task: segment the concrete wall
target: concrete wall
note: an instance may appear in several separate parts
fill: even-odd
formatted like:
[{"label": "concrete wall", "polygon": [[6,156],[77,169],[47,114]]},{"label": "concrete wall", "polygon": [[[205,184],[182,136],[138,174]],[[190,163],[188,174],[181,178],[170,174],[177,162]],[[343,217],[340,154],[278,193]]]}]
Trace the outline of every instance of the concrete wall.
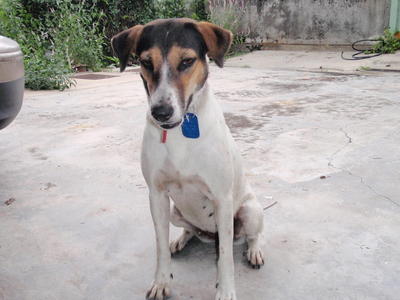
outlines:
[{"label": "concrete wall", "polygon": [[384,29],[389,26],[390,6],[390,0],[247,0],[209,0],[212,15],[225,14],[232,14],[234,10],[238,18],[224,24],[228,27],[237,25],[238,29],[254,38],[258,38],[266,42],[313,44],[349,44],[356,40],[368,38],[383,34]]}]

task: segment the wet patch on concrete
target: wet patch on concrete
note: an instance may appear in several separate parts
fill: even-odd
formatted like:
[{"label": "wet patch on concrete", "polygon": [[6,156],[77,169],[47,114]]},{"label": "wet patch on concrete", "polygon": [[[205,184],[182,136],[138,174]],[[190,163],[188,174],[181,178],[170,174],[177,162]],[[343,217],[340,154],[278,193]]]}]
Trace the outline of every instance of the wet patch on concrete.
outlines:
[{"label": "wet patch on concrete", "polygon": [[234,93],[234,95],[242,97],[245,97],[260,98],[264,97],[268,94],[263,91],[255,90],[241,90]]},{"label": "wet patch on concrete", "polygon": [[238,115],[231,113],[226,113],[228,112],[224,113],[226,123],[230,129],[233,134],[238,133],[240,130],[245,129],[252,129],[256,130],[262,127],[264,124],[258,120],[257,121],[253,119],[253,120],[244,115]]},{"label": "wet patch on concrete", "polygon": [[345,82],[349,80],[349,75],[330,75],[332,76],[328,76],[308,77],[301,78],[298,80],[304,81],[308,81],[327,82]]},{"label": "wet patch on concrete", "polygon": [[254,90],[240,90],[236,92],[223,92],[225,91],[220,92],[216,92],[215,94],[217,98],[222,99],[233,102],[239,102],[237,101],[243,102],[245,98],[247,101],[248,99],[263,98],[267,97],[270,93],[264,92],[266,91]]},{"label": "wet patch on concrete", "polygon": [[297,102],[289,101],[291,102],[286,101],[284,102],[277,102],[269,104],[263,105],[257,110],[261,113],[262,118],[263,117],[270,117],[268,118],[275,116],[293,116],[301,113],[304,109],[303,105],[299,105]]},{"label": "wet patch on concrete", "polygon": [[288,83],[268,82],[265,81],[257,84],[260,87],[270,89],[273,91],[295,92],[304,91],[309,91],[315,89],[315,88],[320,85],[315,83],[310,84],[294,83]]},{"label": "wet patch on concrete", "polygon": [[38,117],[46,119],[59,120],[65,120],[69,121],[74,120],[85,120],[90,119],[90,117],[86,115],[77,114],[69,113],[42,113],[38,114]]},{"label": "wet patch on concrete", "polygon": [[[384,108],[384,107],[393,105],[393,103],[387,99],[370,96],[360,97],[352,96],[351,99],[343,95],[326,95],[321,97],[320,104],[315,105],[315,109],[320,112],[333,115],[345,115],[351,119],[362,120],[373,114],[378,110]],[[323,99],[325,102],[321,103]]]}]

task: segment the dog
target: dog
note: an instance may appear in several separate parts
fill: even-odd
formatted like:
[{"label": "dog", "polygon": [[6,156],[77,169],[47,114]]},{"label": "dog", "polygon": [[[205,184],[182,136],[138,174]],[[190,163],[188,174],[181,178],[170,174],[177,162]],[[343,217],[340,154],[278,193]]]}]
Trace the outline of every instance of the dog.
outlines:
[{"label": "dog", "polygon": [[[208,74],[208,64],[206,55],[214,61],[218,67],[223,67],[224,57],[232,42],[232,32],[210,23],[183,18],[181,19],[160,19],[144,25],[137,25],[119,33],[112,38],[111,42],[115,55],[120,59],[120,71],[124,71],[131,53],[136,54],[140,62],[140,73],[147,95],[149,107],[142,145],[141,160],[142,172],[149,189],[150,208],[155,229],[157,249],[157,264],[154,281],[145,298],[159,300],[168,298],[171,294],[170,283],[172,276],[170,268],[171,255],[183,249],[190,239],[195,236],[206,241],[217,238],[219,252],[216,300],[236,300],[234,281],[233,240],[245,237],[248,244],[247,259],[254,268],[260,268],[264,263],[262,248],[263,222],[263,210],[247,181],[242,168],[241,156],[226,124],[223,113],[207,82]],[[181,237],[169,244],[169,222],[183,229]]]}]

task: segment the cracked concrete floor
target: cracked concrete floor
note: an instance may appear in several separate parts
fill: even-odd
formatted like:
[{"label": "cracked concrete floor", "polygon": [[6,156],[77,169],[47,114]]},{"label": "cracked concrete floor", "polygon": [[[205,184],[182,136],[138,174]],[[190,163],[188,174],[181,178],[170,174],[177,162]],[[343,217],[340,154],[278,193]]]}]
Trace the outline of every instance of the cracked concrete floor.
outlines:
[{"label": "cracked concrete floor", "polygon": [[[278,203],[265,211],[266,245],[267,262],[263,269],[256,271],[248,268],[242,258],[243,246],[235,246],[236,284],[238,299],[397,299],[400,292],[400,117],[399,76],[395,74],[363,75],[319,73],[230,67],[223,69],[212,67],[210,82],[221,101],[228,122],[244,156],[247,175],[263,206]],[[78,80],[78,87],[65,92],[28,92],[20,115],[12,125],[0,133],[0,299],[14,300],[77,299],[143,299],[152,278],[155,266],[155,248],[153,228],[149,212],[146,187],[140,172],[139,152],[146,107],[145,93],[137,73],[128,72],[112,78],[93,81]],[[216,271],[214,246],[194,242],[173,260],[173,299],[214,300]],[[179,233],[173,228],[172,237]]]}]

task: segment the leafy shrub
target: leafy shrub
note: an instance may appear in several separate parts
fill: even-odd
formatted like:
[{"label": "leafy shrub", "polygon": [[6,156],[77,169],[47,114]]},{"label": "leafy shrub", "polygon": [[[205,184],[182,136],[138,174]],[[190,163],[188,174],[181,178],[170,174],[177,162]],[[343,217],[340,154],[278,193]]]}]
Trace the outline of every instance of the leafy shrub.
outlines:
[{"label": "leafy shrub", "polygon": [[26,87],[33,89],[58,89],[62,90],[71,86],[75,82],[69,78],[75,66],[85,65],[94,70],[99,70],[103,64],[104,57],[103,53],[104,35],[99,31],[98,22],[103,15],[93,5],[88,7],[84,0],[75,4],[71,1],[51,0],[3,0],[0,4],[0,34],[15,39],[20,45],[24,55],[26,78]]},{"label": "leafy shrub", "polygon": [[52,17],[48,24],[48,33],[52,38],[54,44],[54,48],[61,55],[66,58],[70,70],[75,66],[85,65],[90,69],[94,71],[100,70],[103,65],[104,56],[103,55],[103,46],[105,42],[104,34],[100,30],[99,22],[103,17],[103,13],[98,11],[94,5],[90,7],[86,8],[82,5],[78,4],[73,4],[67,1],[60,1],[57,10],[51,8]]},{"label": "leafy shrub", "polygon": [[8,36],[19,43],[24,54],[26,87],[33,89],[58,89],[62,90],[71,86],[75,82],[69,77],[77,66],[84,65],[95,72],[106,64],[118,62],[113,56],[109,41],[114,34],[137,24],[144,24],[157,18],[190,17],[197,20],[207,20],[206,0],[139,0],[133,1],[111,0],[0,0],[0,35]]},{"label": "leafy shrub", "polygon": [[231,31],[235,35],[241,35],[240,27],[241,25],[241,16],[243,15],[243,11],[240,10],[240,8],[233,5],[229,5],[222,7],[216,5],[214,6],[210,6],[210,20],[214,23],[222,27]]},{"label": "leafy shrub", "polygon": [[101,11],[103,15],[99,22],[99,28],[103,28],[105,39],[105,45],[103,45],[103,52],[107,62],[114,63],[110,42],[109,42],[114,35],[123,30],[138,24],[144,24],[149,22],[156,18],[157,18],[155,4],[155,0],[138,0],[132,1],[110,0],[86,0],[86,8],[95,5],[99,11]]},{"label": "leafy shrub", "polygon": [[396,37],[396,33],[394,34],[388,29],[386,29],[383,36],[379,38],[379,39],[378,43],[373,46],[372,50],[368,51],[371,53],[385,53],[383,54],[390,53],[394,53],[398,50],[400,50],[400,39]]},{"label": "leafy shrub", "polygon": [[209,20],[209,18],[207,10],[207,0],[193,0],[189,1],[187,16],[195,20],[201,21],[205,21]]},{"label": "leafy shrub", "polygon": [[180,18],[185,16],[185,8],[184,1],[182,0],[159,0],[157,1],[156,2],[156,13],[158,18]]},{"label": "leafy shrub", "polygon": [[44,56],[36,54],[25,60],[25,79],[26,87],[34,90],[53,89],[63,90],[70,87],[76,83],[69,76],[71,72],[70,68],[66,65],[64,60],[52,55],[50,56]]}]

